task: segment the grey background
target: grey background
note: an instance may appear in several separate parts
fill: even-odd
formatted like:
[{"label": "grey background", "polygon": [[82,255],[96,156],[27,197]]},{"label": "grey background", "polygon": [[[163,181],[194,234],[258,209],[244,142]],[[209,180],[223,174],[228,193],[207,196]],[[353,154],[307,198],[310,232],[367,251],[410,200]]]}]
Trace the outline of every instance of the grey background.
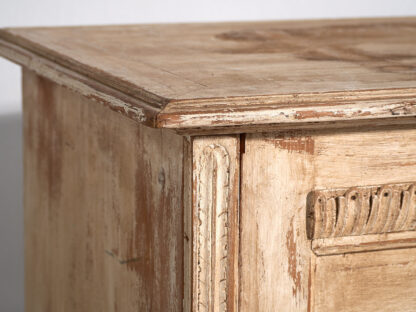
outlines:
[{"label": "grey background", "polygon": [[[272,0],[118,0],[73,0],[69,1],[47,0],[0,0],[0,27],[21,26],[140,23],[165,22],[264,20],[320,18],[395,16],[407,16],[416,15],[416,0],[343,0],[339,1],[329,0]],[[23,311],[23,229],[21,147],[21,105],[20,68],[0,58],[0,312]]]}]

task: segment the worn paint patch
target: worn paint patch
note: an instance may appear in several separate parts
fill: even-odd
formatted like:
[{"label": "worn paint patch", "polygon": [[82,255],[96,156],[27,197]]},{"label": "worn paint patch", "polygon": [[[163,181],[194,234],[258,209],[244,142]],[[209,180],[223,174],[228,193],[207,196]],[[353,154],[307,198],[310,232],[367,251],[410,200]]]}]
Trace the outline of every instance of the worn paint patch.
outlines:
[{"label": "worn paint patch", "polygon": [[289,230],[286,235],[286,245],[288,252],[288,272],[293,282],[292,292],[293,296],[297,296],[301,289],[301,275],[297,268],[297,248],[295,239],[294,235],[293,222],[293,217],[292,217]]},{"label": "worn paint patch", "polygon": [[329,111],[325,112],[313,110],[306,110],[302,111],[296,111],[294,118],[300,120],[305,119],[309,119],[327,117],[345,117],[345,113],[341,111],[333,111],[335,112]]},{"label": "worn paint patch", "polygon": [[295,136],[291,137],[266,138],[266,142],[272,142],[277,148],[282,149],[288,150],[290,152],[305,153],[310,154],[314,154],[315,145],[312,137],[308,136]]},{"label": "worn paint patch", "polygon": [[401,115],[411,115],[416,113],[416,101],[410,101],[406,102],[402,105],[393,109],[391,109],[391,114],[394,115],[400,116]]},{"label": "worn paint patch", "polygon": [[99,93],[100,94],[95,94],[91,92],[83,92],[83,94],[89,99],[99,103],[108,107],[112,110],[116,112],[120,113],[136,121],[141,122],[146,122],[147,118],[142,108],[133,106],[133,105],[123,101],[117,99],[117,98],[103,94]]}]

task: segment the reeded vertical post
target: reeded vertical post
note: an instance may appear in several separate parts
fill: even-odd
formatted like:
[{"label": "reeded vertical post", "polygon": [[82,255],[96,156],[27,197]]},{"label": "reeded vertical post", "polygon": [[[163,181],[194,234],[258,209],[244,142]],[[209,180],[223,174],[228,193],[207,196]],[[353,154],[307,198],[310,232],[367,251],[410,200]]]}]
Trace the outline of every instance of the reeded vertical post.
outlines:
[{"label": "reeded vertical post", "polygon": [[197,137],[193,143],[193,261],[193,272],[192,276],[193,282],[193,311],[204,312],[214,312],[237,311],[238,227],[239,168],[239,141],[237,136],[224,136],[222,137]]}]

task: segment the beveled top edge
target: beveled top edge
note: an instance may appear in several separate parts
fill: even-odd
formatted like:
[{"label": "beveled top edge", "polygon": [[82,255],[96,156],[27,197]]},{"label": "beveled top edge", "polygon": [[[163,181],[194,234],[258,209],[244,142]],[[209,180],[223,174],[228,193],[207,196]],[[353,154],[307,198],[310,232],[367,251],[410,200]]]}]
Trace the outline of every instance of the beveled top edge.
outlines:
[{"label": "beveled top edge", "polygon": [[[72,78],[83,83],[88,81],[91,88],[97,88],[105,95],[111,93],[114,98],[108,101],[127,102],[132,111],[141,111],[133,119],[144,122],[150,126],[171,129],[187,133],[208,132],[212,131],[239,132],[250,131],[257,126],[263,129],[272,128],[283,128],[294,129],[321,123],[323,127],[344,122],[379,123],[389,119],[389,123],[402,117],[412,120],[416,115],[416,80],[413,87],[397,88],[364,89],[326,92],[311,92],[280,94],[267,94],[239,96],[186,98],[171,98],[159,95],[126,81],[120,80],[109,73],[95,67],[88,68],[77,60],[67,59],[59,53],[15,33],[18,30],[47,29],[41,26],[40,28],[17,28],[0,30],[0,54],[17,63],[51,79],[73,73]],[[382,19],[346,19],[341,22],[352,23],[356,21],[416,21],[416,18],[400,18]],[[121,112],[131,118],[131,112]],[[316,24],[320,21],[304,21]],[[325,23],[335,22],[331,20],[324,20]],[[243,24],[255,24],[255,21]],[[54,73],[48,76],[45,72]],[[79,92],[75,86],[71,87]]]}]

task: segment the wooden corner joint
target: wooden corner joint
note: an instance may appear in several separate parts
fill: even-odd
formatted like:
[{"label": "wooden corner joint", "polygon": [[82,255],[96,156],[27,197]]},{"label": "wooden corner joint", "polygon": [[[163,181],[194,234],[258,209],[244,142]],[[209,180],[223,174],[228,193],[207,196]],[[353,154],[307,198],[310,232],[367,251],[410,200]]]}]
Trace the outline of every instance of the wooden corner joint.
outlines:
[{"label": "wooden corner joint", "polygon": [[[416,183],[402,183],[374,186],[354,187],[345,189],[323,190],[310,192],[307,199],[307,228],[308,238],[312,240],[312,249],[318,253],[340,253],[403,247],[416,246]],[[406,246],[401,246],[404,240]],[[401,244],[397,245],[399,240]]]},{"label": "wooden corner joint", "polygon": [[194,231],[194,292],[193,301],[194,311],[208,311],[223,312],[228,311],[229,303],[235,299],[229,298],[230,294],[235,294],[232,290],[234,277],[229,275],[234,274],[233,262],[237,258],[233,256],[234,248],[233,241],[235,235],[234,230],[229,227],[234,216],[230,197],[231,191],[230,164],[230,155],[224,146],[217,144],[209,144],[202,149],[195,165],[194,172],[194,178],[196,185],[194,201],[195,212]]}]

